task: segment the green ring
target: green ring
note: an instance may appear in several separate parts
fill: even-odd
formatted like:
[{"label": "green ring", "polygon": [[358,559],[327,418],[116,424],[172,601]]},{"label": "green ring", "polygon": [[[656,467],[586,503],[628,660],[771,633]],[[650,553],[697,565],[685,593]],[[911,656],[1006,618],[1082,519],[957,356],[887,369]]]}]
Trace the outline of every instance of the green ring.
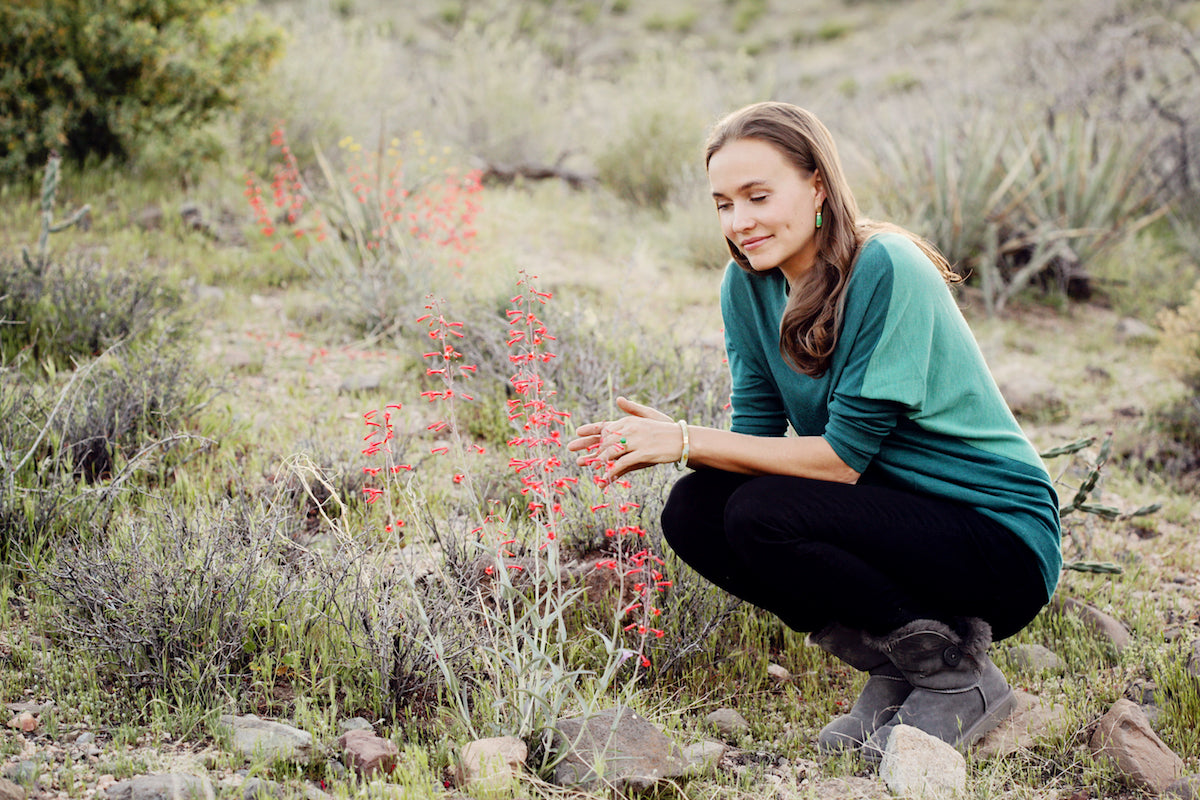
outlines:
[{"label": "green ring", "polygon": [[626,444],[626,439],[627,438],[623,437],[619,440],[622,445]]}]

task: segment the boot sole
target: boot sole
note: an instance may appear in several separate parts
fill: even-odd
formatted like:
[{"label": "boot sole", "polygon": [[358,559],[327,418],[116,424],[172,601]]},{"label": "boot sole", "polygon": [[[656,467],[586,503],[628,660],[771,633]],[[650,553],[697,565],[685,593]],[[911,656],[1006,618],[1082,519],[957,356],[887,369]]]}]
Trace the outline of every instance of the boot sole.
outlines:
[{"label": "boot sole", "polygon": [[1018,704],[1016,694],[1009,688],[1006,694],[981,718],[965,732],[956,748],[963,752],[965,752],[1011,715],[1015,710]]}]

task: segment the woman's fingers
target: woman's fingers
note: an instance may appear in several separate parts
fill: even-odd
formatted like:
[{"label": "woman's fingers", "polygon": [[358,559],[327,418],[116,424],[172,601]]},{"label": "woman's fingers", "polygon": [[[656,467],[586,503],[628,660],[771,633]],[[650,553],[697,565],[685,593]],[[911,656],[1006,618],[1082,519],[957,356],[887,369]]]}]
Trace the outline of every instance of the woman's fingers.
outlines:
[{"label": "woman's fingers", "polygon": [[637,403],[622,396],[617,398],[617,406],[624,412],[633,416],[661,421],[672,421],[671,417],[651,407]]}]

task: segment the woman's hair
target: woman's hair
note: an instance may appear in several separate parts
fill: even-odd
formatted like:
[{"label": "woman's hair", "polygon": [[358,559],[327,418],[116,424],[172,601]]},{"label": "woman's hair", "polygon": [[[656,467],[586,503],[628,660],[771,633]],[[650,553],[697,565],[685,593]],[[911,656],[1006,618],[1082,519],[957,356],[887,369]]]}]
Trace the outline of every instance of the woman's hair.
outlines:
[{"label": "woman's hair", "polygon": [[[766,102],[750,105],[723,118],[713,127],[706,145],[706,167],[715,153],[728,143],[743,139],[757,139],[775,146],[806,178],[818,173],[825,192],[821,226],[815,230],[816,261],[803,282],[792,288],[780,325],[780,353],[798,371],[818,378],[827,370],[841,327],[845,292],[858,251],[869,237],[886,231],[903,233],[915,242],[950,283],[961,279],[932,244],[898,226],[859,218],[858,207],[844,175],[835,144],[827,128],[809,111],[787,103]],[[754,273],[746,257],[731,240],[726,240],[734,261],[746,271]]]}]

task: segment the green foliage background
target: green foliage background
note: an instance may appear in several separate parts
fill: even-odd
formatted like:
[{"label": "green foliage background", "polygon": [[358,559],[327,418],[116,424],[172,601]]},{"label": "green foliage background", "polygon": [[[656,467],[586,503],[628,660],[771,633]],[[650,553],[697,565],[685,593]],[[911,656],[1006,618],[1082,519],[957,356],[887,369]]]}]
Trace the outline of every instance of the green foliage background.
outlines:
[{"label": "green foliage background", "polygon": [[236,105],[243,82],[267,68],[281,49],[282,35],[260,18],[232,19],[242,0],[17,0],[0,5],[0,62],[6,66],[0,76],[0,180],[19,175],[42,164],[54,148],[78,162],[90,156],[126,158],[133,151],[139,138],[148,133],[179,133]]}]

